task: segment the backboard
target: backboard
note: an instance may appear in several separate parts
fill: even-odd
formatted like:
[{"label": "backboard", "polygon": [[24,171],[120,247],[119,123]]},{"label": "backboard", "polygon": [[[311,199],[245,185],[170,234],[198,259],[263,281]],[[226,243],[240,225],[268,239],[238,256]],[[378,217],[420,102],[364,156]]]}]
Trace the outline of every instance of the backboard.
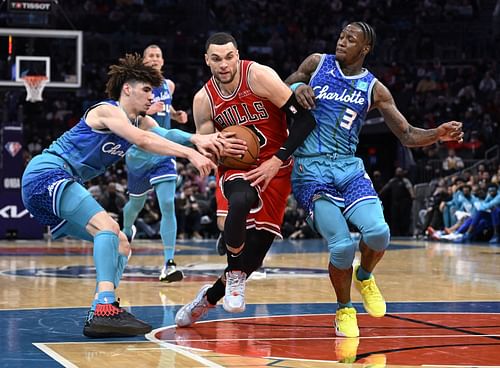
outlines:
[{"label": "backboard", "polygon": [[61,30],[33,29],[0,28],[0,86],[14,86],[23,87],[22,77],[32,75],[45,75],[50,81],[45,87],[72,88],[79,88],[81,84],[83,43],[81,31]]}]

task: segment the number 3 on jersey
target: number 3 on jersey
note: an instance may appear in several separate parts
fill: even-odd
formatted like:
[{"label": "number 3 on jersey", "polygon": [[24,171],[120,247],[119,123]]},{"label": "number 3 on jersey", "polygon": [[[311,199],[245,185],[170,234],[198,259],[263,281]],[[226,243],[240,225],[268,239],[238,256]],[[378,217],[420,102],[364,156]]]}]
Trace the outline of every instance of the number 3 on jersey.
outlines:
[{"label": "number 3 on jersey", "polygon": [[350,129],[357,115],[358,114],[354,111],[348,108],[346,108],[344,115],[340,124],[340,126],[348,130]]}]

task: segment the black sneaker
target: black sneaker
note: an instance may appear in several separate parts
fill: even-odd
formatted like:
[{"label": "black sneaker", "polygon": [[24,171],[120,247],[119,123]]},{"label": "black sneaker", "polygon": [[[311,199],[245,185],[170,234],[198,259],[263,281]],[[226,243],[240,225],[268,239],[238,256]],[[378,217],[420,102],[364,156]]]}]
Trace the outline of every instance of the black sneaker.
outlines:
[{"label": "black sneaker", "polygon": [[111,304],[98,304],[95,311],[89,311],[83,331],[83,334],[88,337],[94,338],[127,337],[146,334],[152,330],[152,326],[138,319],[120,307],[118,301]]},{"label": "black sneaker", "polygon": [[216,249],[218,254],[222,256],[226,254],[227,250],[225,242],[223,237],[223,233],[221,232],[216,242]]},{"label": "black sneaker", "polygon": [[169,259],[165,264],[162,269],[159,277],[159,281],[164,281],[169,283],[172,282],[181,281],[184,277],[184,275],[182,271],[176,268],[176,263],[172,260],[174,259]]}]

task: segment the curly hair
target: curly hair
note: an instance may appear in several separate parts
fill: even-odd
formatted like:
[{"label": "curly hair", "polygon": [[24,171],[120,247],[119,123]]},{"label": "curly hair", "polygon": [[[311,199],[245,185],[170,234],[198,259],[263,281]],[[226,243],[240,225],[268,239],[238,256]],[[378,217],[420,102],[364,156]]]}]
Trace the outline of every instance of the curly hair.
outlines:
[{"label": "curly hair", "polygon": [[122,88],[125,83],[130,82],[139,82],[151,84],[152,87],[159,87],[163,81],[163,77],[160,71],[156,70],[152,66],[148,66],[143,63],[143,59],[139,54],[135,53],[136,54],[126,54],[124,58],[120,58],[118,64],[110,65],[108,73],[109,78],[106,85],[106,92],[109,98],[116,100],[120,98]]}]

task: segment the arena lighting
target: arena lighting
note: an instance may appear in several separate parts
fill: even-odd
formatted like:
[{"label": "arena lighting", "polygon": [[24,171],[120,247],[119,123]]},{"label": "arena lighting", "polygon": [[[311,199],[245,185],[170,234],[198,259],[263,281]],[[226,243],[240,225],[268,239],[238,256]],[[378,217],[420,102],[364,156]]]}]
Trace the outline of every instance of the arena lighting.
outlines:
[{"label": "arena lighting", "polygon": [[9,0],[9,5],[8,9],[11,11],[20,12],[50,12],[52,9],[52,0],[42,0],[38,1],[34,0],[31,1],[27,0]]}]

